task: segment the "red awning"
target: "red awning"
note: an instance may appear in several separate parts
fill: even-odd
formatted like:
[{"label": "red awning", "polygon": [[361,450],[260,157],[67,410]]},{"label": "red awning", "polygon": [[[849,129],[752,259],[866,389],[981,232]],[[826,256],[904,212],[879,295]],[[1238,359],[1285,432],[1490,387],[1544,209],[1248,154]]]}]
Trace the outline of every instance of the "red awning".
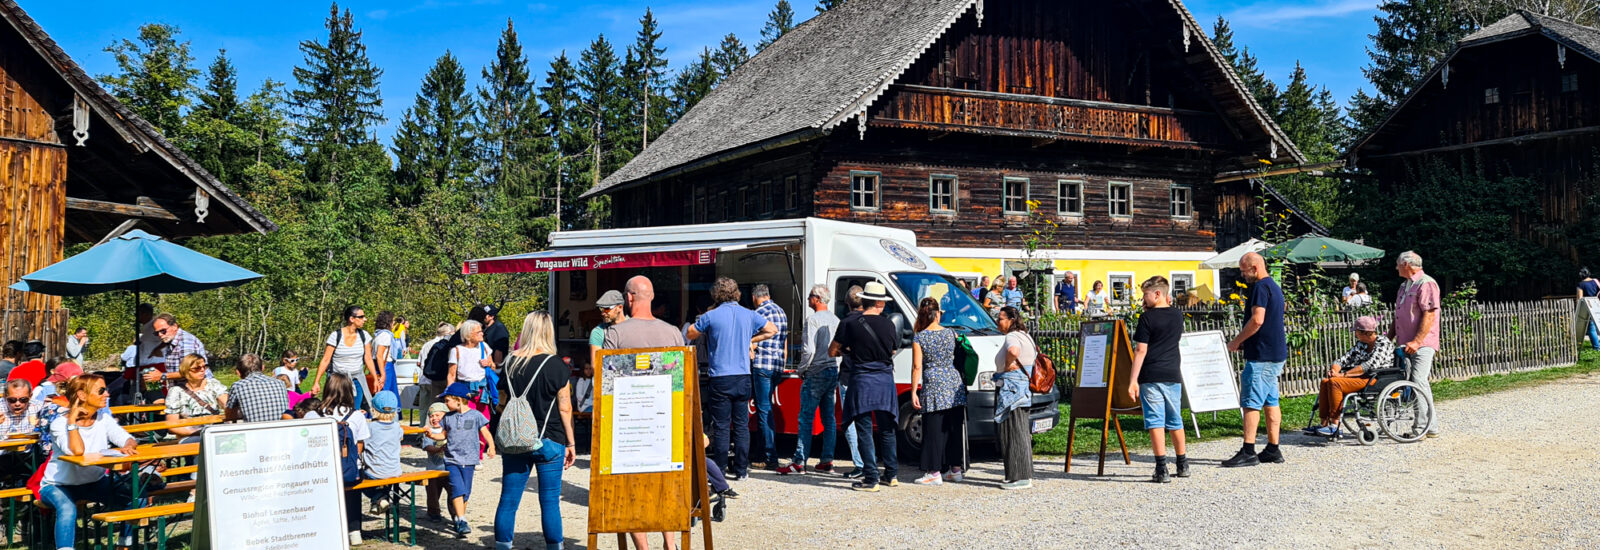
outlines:
[{"label": "red awning", "polygon": [[696,244],[561,249],[484,259],[470,260],[463,264],[463,274],[544,272],[601,269],[665,267],[714,264],[719,247],[716,243],[694,243]]}]

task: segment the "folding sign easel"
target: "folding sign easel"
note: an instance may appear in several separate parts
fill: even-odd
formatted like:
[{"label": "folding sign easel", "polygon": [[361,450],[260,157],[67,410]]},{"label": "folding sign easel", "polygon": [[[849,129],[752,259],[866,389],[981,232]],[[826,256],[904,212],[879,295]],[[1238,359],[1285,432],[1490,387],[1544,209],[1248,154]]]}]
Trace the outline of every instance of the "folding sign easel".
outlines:
[{"label": "folding sign easel", "polygon": [[1128,396],[1126,391],[1132,364],[1132,353],[1128,335],[1123,320],[1082,323],[1078,371],[1078,382],[1073,391],[1070,410],[1068,444],[1064,468],[1070,474],[1077,419],[1102,419],[1098,475],[1104,475],[1105,455],[1109,430],[1116,430],[1125,463],[1132,464],[1120,424],[1114,421],[1117,414],[1137,413],[1140,405]]}]

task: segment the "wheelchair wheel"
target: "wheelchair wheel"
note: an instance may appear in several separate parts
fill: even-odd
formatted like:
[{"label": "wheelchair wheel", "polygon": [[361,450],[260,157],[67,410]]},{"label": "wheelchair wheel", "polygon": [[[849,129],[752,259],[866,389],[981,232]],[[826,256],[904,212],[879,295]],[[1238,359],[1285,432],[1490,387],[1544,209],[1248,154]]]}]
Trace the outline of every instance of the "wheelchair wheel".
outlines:
[{"label": "wheelchair wheel", "polygon": [[1342,404],[1340,416],[1341,433],[1349,435],[1357,435],[1362,431],[1359,410],[1361,404],[1357,398],[1359,394],[1351,394],[1346,396]]},{"label": "wheelchair wheel", "polygon": [[1375,409],[1376,423],[1386,436],[1399,443],[1409,443],[1421,440],[1425,435],[1430,423],[1423,413],[1426,397],[1417,384],[1406,380],[1400,380],[1387,385],[1379,395]]},{"label": "wheelchair wheel", "polygon": [[1369,429],[1363,429],[1358,432],[1358,441],[1364,446],[1370,446],[1375,444],[1378,438],[1377,432]]}]

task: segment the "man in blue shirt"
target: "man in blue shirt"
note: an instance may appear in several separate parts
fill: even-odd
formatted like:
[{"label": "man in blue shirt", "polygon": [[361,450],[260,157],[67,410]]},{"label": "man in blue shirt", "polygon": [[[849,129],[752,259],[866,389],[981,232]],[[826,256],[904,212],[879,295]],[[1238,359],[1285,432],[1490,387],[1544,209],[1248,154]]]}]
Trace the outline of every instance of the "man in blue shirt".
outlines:
[{"label": "man in blue shirt", "polygon": [[1077,305],[1077,297],[1076,276],[1072,273],[1067,273],[1064,277],[1057,285],[1055,291],[1055,295],[1057,303],[1057,311],[1061,313],[1075,313]]},{"label": "man in blue shirt", "polygon": [[1006,306],[1012,307],[1022,311],[1026,311],[1026,303],[1024,293],[1018,286],[1018,281],[1016,277],[1012,276],[1007,278],[1007,287],[1001,292]]},{"label": "man in blue shirt", "polygon": [[[1256,253],[1249,253],[1241,258],[1239,264],[1243,279],[1252,284],[1246,306],[1247,321],[1239,334],[1228,345],[1229,351],[1242,351],[1246,362],[1241,373],[1241,407],[1244,411],[1243,424],[1243,445],[1236,455],[1220,464],[1225,467],[1253,466],[1263,462],[1282,463],[1284,459],[1278,447],[1281,422],[1279,379],[1287,359],[1287,349],[1284,322],[1285,303],[1281,289],[1271,277],[1262,256]],[[1268,444],[1258,456],[1255,450],[1256,433],[1264,409],[1267,414]]]},{"label": "man in blue shirt", "polygon": [[788,323],[786,314],[781,306],[771,299],[769,287],[764,284],[758,284],[752,290],[752,301],[757,307],[755,311],[778,329],[775,337],[757,343],[752,363],[752,392],[755,403],[758,428],[762,438],[762,447],[758,449],[757,461],[762,463],[761,468],[768,470],[777,470],[775,434],[770,422],[773,389],[780,381],[787,364],[787,353]]},{"label": "man in blue shirt", "polygon": [[[764,317],[739,305],[740,292],[735,281],[726,277],[718,277],[712,285],[711,294],[715,307],[698,318],[687,334],[688,341],[698,340],[704,335],[710,360],[710,368],[703,399],[710,426],[708,455],[735,482],[749,476],[749,403],[752,389],[751,362],[754,344],[777,336],[777,328]],[[733,444],[733,463],[729,463],[730,436]]]}]

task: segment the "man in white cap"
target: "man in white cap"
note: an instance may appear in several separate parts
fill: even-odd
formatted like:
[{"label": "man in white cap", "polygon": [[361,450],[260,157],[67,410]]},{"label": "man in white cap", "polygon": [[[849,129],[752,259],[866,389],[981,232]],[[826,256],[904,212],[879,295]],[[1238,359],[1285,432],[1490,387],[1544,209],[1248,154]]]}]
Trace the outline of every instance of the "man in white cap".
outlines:
[{"label": "man in white cap", "polygon": [[624,300],[622,293],[616,290],[608,290],[596,301],[596,306],[602,317],[601,323],[591,330],[589,337],[590,351],[591,349],[590,363],[593,364],[597,353],[603,346],[606,329],[618,323],[627,318],[623,308]]},{"label": "man in white cap", "polygon": [[[851,383],[845,397],[843,407],[846,417],[852,419],[858,434],[873,433],[876,441],[860,440],[860,451],[864,473],[862,480],[852,484],[852,489],[876,493],[880,484],[891,487],[897,486],[896,430],[898,405],[893,370],[893,358],[899,344],[897,327],[882,314],[891,297],[882,283],[873,281],[865,284],[860,297],[863,307],[862,315],[841,323],[829,348],[829,357],[848,357]],[[878,455],[882,457],[885,467],[881,478],[876,464]]]}]

